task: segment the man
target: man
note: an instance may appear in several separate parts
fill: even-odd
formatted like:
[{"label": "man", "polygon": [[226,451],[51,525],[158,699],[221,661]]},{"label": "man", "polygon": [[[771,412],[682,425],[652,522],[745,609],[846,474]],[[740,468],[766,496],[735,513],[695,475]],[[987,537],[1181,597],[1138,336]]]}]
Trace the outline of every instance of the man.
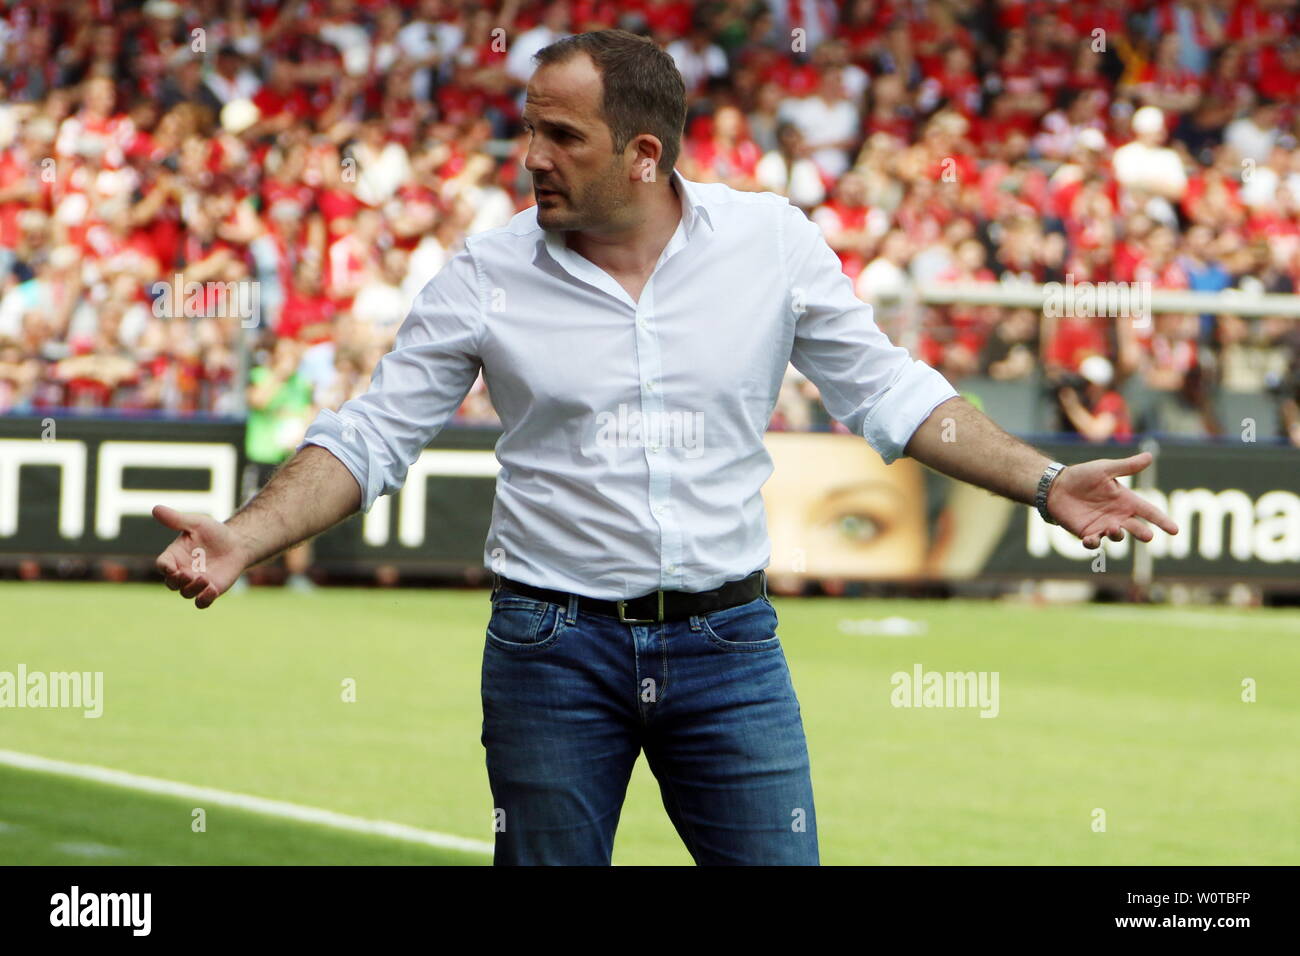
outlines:
[{"label": "man", "polygon": [[1178,153],[1163,144],[1167,137],[1164,113],[1156,106],[1143,106],[1134,113],[1131,124],[1135,136],[1134,140],[1118,148],[1113,155],[1112,162],[1115,177],[1123,188],[1124,205],[1128,211],[1142,211],[1167,223],[1177,221],[1171,204],[1181,200],[1187,190],[1187,177]]},{"label": "man", "polygon": [[[224,524],[159,506],[156,517],[182,534],[157,561],[170,587],[207,608],[247,567],[325,529],[401,485],[407,469],[483,372],[505,431],[496,448],[501,467],[485,558],[496,573],[483,667],[483,740],[496,808],[496,863],[607,864],[629,774],[643,748],[679,834],[700,864],[817,864],[818,852],[808,757],[797,703],[761,572],[770,559],[760,489],[772,469],[762,439],[790,360],[817,385],[830,411],[890,462],[904,455],[1019,501],[1032,502],[1041,481],[1052,516],[1095,549],[1104,536],[1152,538],[1144,517],[1174,534],[1170,519],[1113,480],[1146,467],[1149,455],[1057,468],[961,401],[939,374],[888,343],[813,223],[783,198],[685,181],[673,172],[685,117],[685,87],[670,57],[650,42],[618,30],[568,37],[540,51],[524,114],[537,203],[506,227],[475,235],[424,289],[365,395],[317,418],[298,453],[253,501]],[[191,573],[189,553],[206,548],[207,573]]]}]

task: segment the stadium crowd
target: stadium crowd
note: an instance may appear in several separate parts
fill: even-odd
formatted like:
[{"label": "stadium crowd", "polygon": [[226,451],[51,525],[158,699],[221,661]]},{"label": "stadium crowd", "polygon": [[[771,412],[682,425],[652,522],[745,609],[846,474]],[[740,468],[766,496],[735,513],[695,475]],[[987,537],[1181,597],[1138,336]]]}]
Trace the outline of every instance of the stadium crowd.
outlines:
[{"label": "stadium crowd", "polygon": [[[1283,434],[1300,447],[1300,322],[1282,317],[1158,314],[1151,319],[1049,316],[1042,309],[958,306],[901,311],[891,304],[916,289],[957,282],[1136,282],[1154,289],[1294,293],[1300,280],[1300,6],[1297,0],[1070,0],[846,0],[558,0],[540,3],[517,0],[192,0],[15,0],[0,4],[0,413],[66,408],[269,416],[271,444],[290,449],[313,414],[363,391],[416,294],[470,234],[502,225],[532,201],[519,113],[534,51],[568,32],[620,26],[653,36],[678,62],[691,100],[680,171],[688,178],[783,194],[814,218],[883,328],[951,378],[1049,382],[1065,428],[1094,441],[1126,438],[1135,427],[1118,386],[1133,379],[1199,410],[1213,387],[1275,395]],[[813,386],[792,369],[773,418],[773,428],[841,427],[826,419]],[[457,414],[460,424],[493,424],[496,419],[481,378]],[[257,289],[251,314],[221,287]],[[1191,415],[1191,432],[1214,433],[1212,415]]]}]

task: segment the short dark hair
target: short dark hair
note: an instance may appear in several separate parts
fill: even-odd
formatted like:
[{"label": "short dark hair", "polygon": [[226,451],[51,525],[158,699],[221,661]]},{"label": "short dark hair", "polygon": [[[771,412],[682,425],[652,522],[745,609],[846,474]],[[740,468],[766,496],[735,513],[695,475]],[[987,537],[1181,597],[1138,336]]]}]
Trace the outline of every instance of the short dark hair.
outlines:
[{"label": "short dark hair", "polygon": [[589,56],[602,77],[601,117],[610,128],[615,152],[622,152],[635,136],[648,133],[658,138],[663,148],[658,167],[660,172],[671,173],[679,156],[686,115],[686,95],[684,82],[671,56],[651,40],[625,30],[609,29],[572,35],[550,44],[534,55],[539,66],[561,63],[582,52]]}]

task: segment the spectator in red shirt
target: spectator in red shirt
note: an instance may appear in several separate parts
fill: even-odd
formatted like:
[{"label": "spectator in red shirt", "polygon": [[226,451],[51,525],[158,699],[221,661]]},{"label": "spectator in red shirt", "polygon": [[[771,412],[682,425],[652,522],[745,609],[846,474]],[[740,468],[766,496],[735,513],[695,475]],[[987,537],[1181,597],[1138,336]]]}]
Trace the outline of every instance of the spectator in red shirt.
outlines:
[{"label": "spectator in red shirt", "polygon": [[763,153],[748,135],[743,112],[733,105],[725,105],[718,108],[712,117],[710,136],[689,144],[687,150],[687,164],[695,175],[689,178],[709,182],[722,182],[736,189],[751,190],[760,188],[754,173]]},{"label": "spectator in red shirt", "polygon": [[839,256],[844,273],[855,278],[863,271],[879,237],[888,229],[888,218],[882,215],[873,223],[868,220],[871,212],[866,202],[866,186],[860,175],[850,170],[839,178],[831,198],[814,210],[811,218],[819,225],[828,244]]},{"label": "spectator in red shirt", "polygon": [[879,76],[873,83],[869,92],[869,108],[864,130],[869,135],[877,133],[886,133],[905,143],[912,141],[916,119],[903,78],[893,74]]},{"label": "spectator in red shirt", "polygon": [[261,116],[256,129],[259,134],[274,134],[284,131],[308,116],[311,111],[310,102],[304,90],[296,84],[296,65],[289,61],[277,59],[272,64],[268,81],[251,97]]},{"label": "spectator in red shirt", "polygon": [[1108,100],[1110,84],[1106,75],[1102,72],[1103,58],[1090,42],[1082,42],[1077,48],[1070,73],[1065,82],[1064,89],[1069,92],[1079,93],[1085,90],[1099,90]]},{"label": "spectator in red shirt", "polygon": [[1043,320],[1044,363],[1049,376],[1054,377],[1078,371],[1085,357],[1106,351],[1108,346],[1104,323],[1110,320],[1093,317],[1064,315],[1058,316],[1046,315]]},{"label": "spectator in red shirt", "polygon": [[87,85],[82,108],[73,116],[65,120],[60,127],[55,146],[56,152],[60,157],[69,158],[78,156],[92,163],[95,168],[117,168],[125,163],[125,151],[134,139],[134,127],[127,115],[116,110],[116,98],[112,80],[101,75],[92,79]]},{"label": "spectator in red shirt", "polygon": [[945,103],[971,120],[980,113],[983,102],[982,84],[972,68],[973,64],[970,52],[963,46],[951,45],[943,53],[940,66],[922,83],[920,92],[923,109]]},{"label": "spectator in red shirt", "polygon": [[1192,110],[1201,99],[1202,83],[1201,77],[1180,64],[1180,38],[1175,32],[1160,37],[1154,60],[1139,71],[1132,91],[1143,104],[1159,107],[1164,112],[1167,127],[1171,132],[1176,125],[1179,115]]},{"label": "spectator in red shirt", "polygon": [[65,385],[63,406],[85,410],[100,410],[114,407],[118,389],[137,382],[138,374],[136,362],[115,339],[109,328],[103,328],[94,338],[78,341],[73,345],[74,355],[57,362],[53,377]]},{"label": "spectator in red shirt", "polygon": [[282,307],[276,333],[279,338],[297,339],[313,344],[327,340],[330,335],[331,325],[338,311],[336,305],[324,292],[320,268],[314,262],[304,259],[299,262],[294,274],[294,281]]},{"label": "spectator in red shirt", "polygon": [[1264,97],[1282,102],[1294,104],[1300,103],[1300,39],[1292,35],[1277,50],[1278,60],[1276,66],[1261,77],[1258,84],[1259,93]]}]

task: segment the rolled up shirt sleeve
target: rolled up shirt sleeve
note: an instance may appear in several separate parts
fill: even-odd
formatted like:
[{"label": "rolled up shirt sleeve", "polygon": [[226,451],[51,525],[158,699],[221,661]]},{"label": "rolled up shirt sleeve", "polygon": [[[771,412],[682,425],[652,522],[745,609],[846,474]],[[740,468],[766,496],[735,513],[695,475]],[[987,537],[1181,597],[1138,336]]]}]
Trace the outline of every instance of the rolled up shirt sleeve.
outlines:
[{"label": "rolled up shirt sleeve", "polygon": [[402,487],[408,470],[425,447],[455,413],[480,372],[479,340],[483,319],[483,301],[476,266],[470,251],[463,251],[451,259],[421,291],[398,332],[393,347],[377,364],[367,393],[344,403],[337,412],[324,408],[309,427],[299,448],[315,444],[328,450],[349,469],[362,491],[362,510],[367,512],[380,495],[392,493]]},{"label": "rolled up shirt sleeve", "polygon": [[783,217],[783,253],[787,268],[795,330],[791,363],[819,388],[826,411],[856,434],[863,436],[888,465],[902,456],[908,441],[936,406],[959,394],[935,368],[912,358],[906,349],[892,343],[874,322],[872,307],[857,297],[836,253],[830,248],[818,227],[796,207],[790,206]]}]

